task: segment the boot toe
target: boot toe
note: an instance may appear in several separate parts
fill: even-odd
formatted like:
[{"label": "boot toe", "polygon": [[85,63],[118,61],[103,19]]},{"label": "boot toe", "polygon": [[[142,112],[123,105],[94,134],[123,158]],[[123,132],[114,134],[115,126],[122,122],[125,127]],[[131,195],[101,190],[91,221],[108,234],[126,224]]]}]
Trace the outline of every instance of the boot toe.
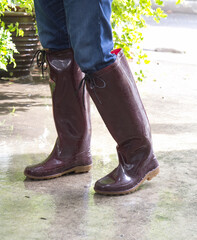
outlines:
[{"label": "boot toe", "polygon": [[27,176],[31,176],[32,174],[32,170],[30,166],[27,166],[24,171],[24,175]]},{"label": "boot toe", "polygon": [[112,188],[113,190],[113,186],[115,183],[115,181],[111,178],[107,176],[105,177],[104,177],[99,180],[95,183],[94,190],[97,192],[111,192]]},{"label": "boot toe", "polygon": [[40,166],[36,167],[38,166],[27,166],[24,171],[24,175],[31,178],[38,177],[41,175],[39,174],[41,171]]}]

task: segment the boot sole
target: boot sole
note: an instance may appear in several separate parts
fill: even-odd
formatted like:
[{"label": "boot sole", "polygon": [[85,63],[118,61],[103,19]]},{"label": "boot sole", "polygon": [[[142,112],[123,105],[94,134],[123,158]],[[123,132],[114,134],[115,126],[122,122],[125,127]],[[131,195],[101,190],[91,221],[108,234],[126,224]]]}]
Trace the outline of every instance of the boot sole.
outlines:
[{"label": "boot sole", "polygon": [[101,191],[94,189],[96,193],[102,194],[105,195],[123,195],[131,193],[135,191],[147,180],[149,181],[153,179],[152,178],[156,177],[159,173],[160,171],[158,166],[157,168],[147,173],[143,179],[135,186],[132,188],[128,190],[116,192],[107,192]]},{"label": "boot sole", "polygon": [[67,170],[61,173],[56,174],[48,176],[41,177],[33,176],[26,174],[24,175],[27,177],[31,179],[40,180],[46,180],[55,178],[60,177],[67,174],[72,173],[77,173],[75,174],[89,172],[92,166],[92,164],[90,165],[82,166],[78,166]]}]

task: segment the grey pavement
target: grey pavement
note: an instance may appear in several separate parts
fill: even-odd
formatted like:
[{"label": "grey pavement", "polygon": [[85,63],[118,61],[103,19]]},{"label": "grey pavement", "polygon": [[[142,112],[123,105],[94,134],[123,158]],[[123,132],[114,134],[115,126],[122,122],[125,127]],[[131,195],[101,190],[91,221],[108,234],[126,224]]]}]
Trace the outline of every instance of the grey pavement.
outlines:
[{"label": "grey pavement", "polygon": [[192,58],[192,61],[196,61],[197,47],[196,48],[197,32],[197,14],[172,13],[169,13],[167,18],[160,20],[162,21],[158,24],[148,17],[147,21],[148,27],[143,30],[144,34],[144,40],[143,45],[144,49],[154,51],[162,52],[183,53],[182,57],[188,57]]},{"label": "grey pavement", "polygon": [[[155,152],[159,161],[161,170],[160,174],[150,182],[145,182],[138,191],[129,195],[113,197],[102,196],[94,193],[93,188],[95,181],[117,166],[116,144],[108,132],[92,102],[91,106],[92,124],[93,131],[92,140],[93,168],[89,173],[76,175],[72,174],[48,181],[31,181],[25,178],[23,171],[26,165],[40,162],[48,155],[52,148],[56,138],[56,134],[52,116],[50,92],[47,82],[48,77],[43,81],[35,70],[30,78],[19,79],[15,81],[0,81],[0,225],[0,235],[2,240],[18,240],[25,239],[32,240],[36,239],[63,240],[71,239],[76,240],[176,240],[196,240],[197,232],[196,224],[197,220],[197,118],[197,85],[196,81],[197,67],[194,45],[185,46],[186,42],[180,41],[180,45],[170,45],[169,36],[173,33],[173,38],[179,38],[176,25],[176,14],[169,19],[174,24],[167,24],[164,41],[160,43],[160,34],[164,26],[155,26],[150,23],[146,31],[146,38],[144,46],[151,60],[151,64],[139,66],[144,70],[146,77],[144,81],[137,84],[151,124]],[[190,28],[189,22],[185,28],[188,32],[188,40],[196,37],[196,28]],[[131,70],[136,71],[139,67],[134,62],[130,62]],[[180,53],[165,50],[176,47]],[[166,49],[156,52],[156,48]],[[154,45],[151,40],[151,35],[154,40]]]},{"label": "grey pavement", "polygon": [[[195,0],[184,0],[180,3],[182,4],[176,4],[176,0],[163,0],[163,6],[161,8],[166,12],[179,13],[180,13],[197,14],[197,1]],[[159,6],[155,4],[155,1],[152,1],[153,5],[154,8],[159,7],[161,6]]]}]

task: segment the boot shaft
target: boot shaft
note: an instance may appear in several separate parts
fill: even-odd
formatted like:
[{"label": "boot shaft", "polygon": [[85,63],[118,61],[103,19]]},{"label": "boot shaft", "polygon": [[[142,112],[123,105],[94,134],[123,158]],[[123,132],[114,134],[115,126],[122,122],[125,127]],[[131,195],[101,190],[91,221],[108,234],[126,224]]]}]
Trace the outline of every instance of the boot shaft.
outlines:
[{"label": "boot shaft", "polygon": [[[149,122],[134,79],[126,59],[121,49],[117,54],[117,58],[115,62],[111,65],[91,75],[87,84],[87,88],[96,106],[108,129],[115,140],[119,146],[131,140],[133,144],[140,145],[147,139],[151,142],[151,138],[150,127]],[[102,87],[104,82],[106,86]]]},{"label": "boot shaft", "polygon": [[61,51],[47,51],[46,56],[49,67],[50,73],[50,85],[52,90],[52,94],[53,114],[57,132],[58,136],[58,146],[61,150],[61,155],[63,156],[66,154],[76,154],[74,153],[85,151],[90,145],[91,130],[90,115],[89,96],[87,92],[85,94],[85,100],[87,108],[85,110],[83,107],[82,97],[81,92],[78,91],[78,87],[82,78],[83,78],[83,74],[78,66],[75,61],[72,49],[68,49]]}]

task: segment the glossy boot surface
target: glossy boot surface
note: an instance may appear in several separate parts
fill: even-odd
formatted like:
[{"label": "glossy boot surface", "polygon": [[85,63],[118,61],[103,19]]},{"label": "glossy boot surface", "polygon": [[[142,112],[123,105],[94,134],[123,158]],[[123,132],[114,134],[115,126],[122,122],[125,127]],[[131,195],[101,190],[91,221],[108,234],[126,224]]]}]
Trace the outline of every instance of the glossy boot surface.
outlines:
[{"label": "glossy boot surface", "polygon": [[88,91],[94,102],[109,131],[117,143],[117,149],[119,160],[119,165],[109,174],[96,182],[95,187],[95,192],[109,195],[124,194],[135,191],[145,180],[150,180],[159,173],[159,165],[153,152],[150,128],[149,122],[143,105],[141,100],[133,77],[126,59],[122,51],[123,50],[115,50],[117,57],[116,61],[111,65],[91,75],[86,75],[86,83]]},{"label": "glossy boot surface", "polygon": [[89,95],[85,92],[84,98],[86,109],[83,106],[82,96],[78,89],[80,82],[83,77],[83,74],[74,59],[72,48],[61,51],[47,51],[46,56],[50,71],[50,84],[52,95],[53,113],[58,137],[53,150],[47,159],[40,163],[35,165],[26,167],[24,174],[28,177],[34,179],[48,179],[58,177],[70,172],[80,173],[81,172],[86,172],[90,170],[92,162],[90,150],[91,125],[90,122]]}]

